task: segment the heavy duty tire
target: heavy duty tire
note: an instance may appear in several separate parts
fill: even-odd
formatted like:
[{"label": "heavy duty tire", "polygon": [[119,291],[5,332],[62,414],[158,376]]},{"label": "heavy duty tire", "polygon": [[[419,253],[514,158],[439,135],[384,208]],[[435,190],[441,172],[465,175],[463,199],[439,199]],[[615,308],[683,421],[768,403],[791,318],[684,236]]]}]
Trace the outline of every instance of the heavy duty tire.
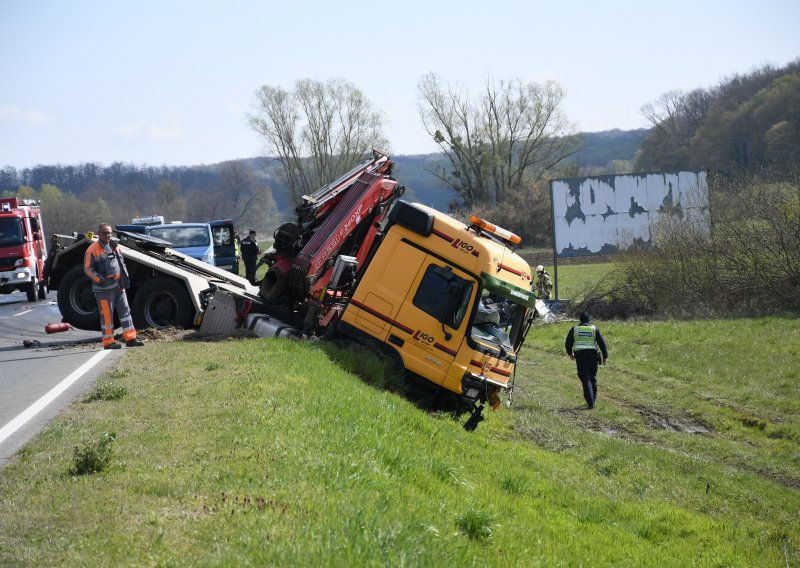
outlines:
[{"label": "heavy duty tire", "polygon": [[145,282],[136,292],[132,309],[132,314],[135,326],[140,329],[151,327],[157,328],[174,327],[189,328],[193,325],[195,310],[184,284],[172,278],[166,277],[157,277]]},{"label": "heavy duty tire", "polygon": [[34,277],[31,282],[26,285],[25,289],[27,297],[28,302],[36,302],[36,291],[37,283]]},{"label": "heavy duty tire", "polygon": [[47,296],[48,292],[48,288],[44,281],[40,280],[38,283],[38,289],[37,296],[39,300],[45,300]]},{"label": "heavy duty tire", "polygon": [[65,321],[75,328],[92,331],[100,331],[100,319],[96,300],[91,288],[91,281],[85,274],[82,266],[74,266],[63,277],[58,287],[57,300],[60,311]]}]

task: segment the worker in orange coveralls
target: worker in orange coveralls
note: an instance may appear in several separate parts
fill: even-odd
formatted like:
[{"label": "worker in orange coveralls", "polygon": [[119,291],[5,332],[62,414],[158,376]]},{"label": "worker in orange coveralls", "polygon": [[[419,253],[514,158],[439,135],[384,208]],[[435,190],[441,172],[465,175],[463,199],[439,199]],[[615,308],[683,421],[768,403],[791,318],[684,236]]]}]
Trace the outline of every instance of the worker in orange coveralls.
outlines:
[{"label": "worker in orange coveralls", "polygon": [[104,349],[118,349],[122,346],[114,340],[114,311],[116,310],[123,329],[123,335],[127,347],[137,347],[145,344],[137,338],[126,296],[125,290],[129,285],[128,274],[116,241],[112,241],[110,224],[100,224],[98,232],[98,240],[88,247],[84,257],[84,272],[92,280],[92,288],[98,304],[102,334],[102,342]]}]

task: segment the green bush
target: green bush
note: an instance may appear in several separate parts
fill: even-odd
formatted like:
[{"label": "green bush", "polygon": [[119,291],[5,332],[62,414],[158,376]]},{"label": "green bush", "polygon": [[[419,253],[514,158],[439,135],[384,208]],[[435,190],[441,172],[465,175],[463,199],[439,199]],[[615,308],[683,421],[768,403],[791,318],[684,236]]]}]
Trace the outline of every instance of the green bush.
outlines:
[{"label": "green bush", "polygon": [[710,188],[710,229],[707,220],[683,216],[679,210],[664,216],[651,228],[654,246],[647,248],[631,248],[621,256],[620,277],[625,300],[642,303],[651,310],[664,315],[705,315],[723,313],[762,313],[800,309],[800,184],[772,183],[755,178],[743,178],[720,180],[711,179]]},{"label": "green bush", "polygon": [[70,470],[70,474],[75,475],[87,475],[101,472],[109,465],[112,455],[112,445],[116,437],[116,433],[112,432],[102,432],[99,440],[94,442],[86,442],[74,448],[73,465]]},{"label": "green bush", "polygon": [[101,400],[104,401],[117,400],[122,398],[127,394],[127,390],[124,386],[116,385],[111,382],[105,382],[94,386],[96,387],[84,397],[84,402],[88,403]]}]

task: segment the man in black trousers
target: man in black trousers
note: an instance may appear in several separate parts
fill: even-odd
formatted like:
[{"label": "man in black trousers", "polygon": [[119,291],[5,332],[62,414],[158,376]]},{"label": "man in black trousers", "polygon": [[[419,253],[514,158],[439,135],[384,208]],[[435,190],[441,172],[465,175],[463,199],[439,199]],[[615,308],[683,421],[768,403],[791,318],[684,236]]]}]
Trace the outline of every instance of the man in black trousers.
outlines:
[{"label": "man in black trousers", "polygon": [[261,252],[256,237],[256,230],[250,230],[247,237],[241,241],[240,248],[243,262],[245,266],[246,278],[251,284],[256,285],[256,267],[258,256]]},{"label": "man in black trousers", "polygon": [[580,315],[580,324],[571,328],[565,339],[565,348],[568,355],[576,361],[577,373],[582,383],[584,396],[589,410],[593,408],[597,397],[597,383],[596,378],[598,363],[602,353],[602,364],[606,364],[608,359],[608,353],[606,344],[600,330],[595,326],[589,323],[590,319],[589,315],[583,311]]}]

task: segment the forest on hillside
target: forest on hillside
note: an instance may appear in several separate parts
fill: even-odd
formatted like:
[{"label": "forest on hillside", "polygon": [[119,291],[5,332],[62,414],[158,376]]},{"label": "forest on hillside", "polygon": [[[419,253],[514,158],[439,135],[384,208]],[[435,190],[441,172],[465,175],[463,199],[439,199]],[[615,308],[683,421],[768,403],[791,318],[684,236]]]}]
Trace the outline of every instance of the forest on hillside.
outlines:
[{"label": "forest on hillside", "polygon": [[[0,194],[42,198],[47,212],[48,231],[63,233],[94,226],[99,218],[111,218],[113,223],[124,223],[137,216],[159,214],[174,220],[199,221],[231,217],[239,227],[255,228],[261,235],[269,235],[280,220],[291,216],[295,206],[281,180],[281,170],[277,159],[252,158],[210,165],[186,166],[155,166],[114,163],[107,166],[97,163],[70,165],[39,165],[18,170],[10,166],[0,168]],[[583,134],[584,144],[572,159],[577,169],[592,173],[610,173],[615,164],[631,164],[647,130],[613,131]],[[446,211],[459,202],[459,196],[439,181],[430,171],[443,159],[437,154],[393,156],[396,178],[407,187],[405,198]],[[242,201],[242,194],[250,197]]]},{"label": "forest on hillside", "polygon": [[781,68],[765,65],[746,74],[736,75],[709,89],[698,89],[688,92],[674,91],[664,94],[656,101],[645,106],[643,111],[653,126],[643,143],[635,164],[639,171],[662,170],[705,170],[726,173],[766,174],[783,178],[797,177],[800,164],[800,58]]}]

